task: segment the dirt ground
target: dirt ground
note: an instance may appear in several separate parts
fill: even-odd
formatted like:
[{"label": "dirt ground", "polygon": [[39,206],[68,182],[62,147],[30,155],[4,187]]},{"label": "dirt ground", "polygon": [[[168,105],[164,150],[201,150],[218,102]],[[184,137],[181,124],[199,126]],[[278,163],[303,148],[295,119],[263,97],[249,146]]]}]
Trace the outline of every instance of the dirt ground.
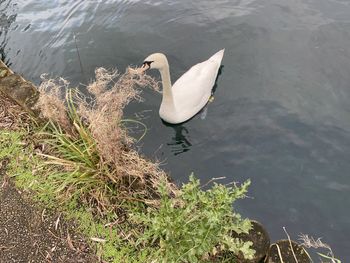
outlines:
[{"label": "dirt ground", "polygon": [[[48,263],[58,263],[62,262],[73,263],[96,263],[98,260],[82,237],[82,236],[74,232],[75,226],[72,222],[65,221],[59,213],[50,215],[49,212],[33,203],[28,195],[19,191],[10,180],[6,172],[6,168],[8,160],[4,159],[0,161],[0,263],[39,263],[43,262]],[[9,100],[0,95],[0,130],[7,129],[18,129],[20,125],[24,126],[29,117],[17,106]]]}]

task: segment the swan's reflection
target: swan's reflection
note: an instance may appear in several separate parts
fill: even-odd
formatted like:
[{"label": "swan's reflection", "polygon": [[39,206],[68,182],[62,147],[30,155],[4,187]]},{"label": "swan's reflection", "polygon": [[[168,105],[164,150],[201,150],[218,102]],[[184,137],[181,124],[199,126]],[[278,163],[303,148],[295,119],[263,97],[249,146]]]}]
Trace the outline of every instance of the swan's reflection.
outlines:
[{"label": "swan's reflection", "polygon": [[171,141],[166,145],[170,146],[171,150],[171,151],[174,155],[178,155],[186,152],[190,150],[192,144],[186,136],[188,136],[189,132],[187,128],[182,124],[176,125],[170,124],[163,121],[163,123],[165,126],[173,128],[175,132],[175,136],[171,138]]}]

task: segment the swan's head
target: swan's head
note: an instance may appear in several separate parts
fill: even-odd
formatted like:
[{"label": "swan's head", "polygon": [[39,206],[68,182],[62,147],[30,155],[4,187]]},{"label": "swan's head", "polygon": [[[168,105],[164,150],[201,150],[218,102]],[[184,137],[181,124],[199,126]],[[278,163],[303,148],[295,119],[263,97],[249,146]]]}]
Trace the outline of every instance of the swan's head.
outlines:
[{"label": "swan's head", "polygon": [[168,66],[168,62],[166,57],[164,54],[160,53],[156,53],[149,55],[144,61],[142,67],[144,70],[145,71],[148,69],[156,69],[161,70]]}]

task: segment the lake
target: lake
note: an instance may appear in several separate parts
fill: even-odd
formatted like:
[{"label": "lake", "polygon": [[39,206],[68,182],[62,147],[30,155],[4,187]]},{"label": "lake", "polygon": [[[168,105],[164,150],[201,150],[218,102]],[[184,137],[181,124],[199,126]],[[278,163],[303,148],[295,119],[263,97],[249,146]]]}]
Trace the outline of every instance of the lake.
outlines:
[{"label": "lake", "polygon": [[[124,0],[17,0],[0,0],[0,53],[3,60],[17,72],[38,85],[41,73],[50,73],[52,77],[63,76],[74,84],[83,83],[93,78],[95,67],[117,68],[122,72],[129,64],[140,65],[145,57],[154,52],[167,53],[173,82],[194,64],[203,61],[222,48],[226,49],[220,76],[217,81],[214,101],[208,105],[206,112],[181,125],[172,126],[162,123],[158,114],[161,96],[150,89],[143,92],[144,102],[130,104],[126,113],[128,117],[141,118],[148,128],[147,134],[138,145],[145,156],[162,161],[162,168],[169,172],[179,185],[187,180],[192,171],[204,183],[214,177],[226,177],[222,183],[252,179],[249,198],[238,202],[235,208],[243,215],[263,222],[273,239],[286,238],[283,225],[295,240],[301,232],[320,238],[331,246],[338,257],[344,261],[350,258],[350,13],[350,0],[196,0],[192,1]],[[154,76],[159,77],[158,72],[150,72]]]}]

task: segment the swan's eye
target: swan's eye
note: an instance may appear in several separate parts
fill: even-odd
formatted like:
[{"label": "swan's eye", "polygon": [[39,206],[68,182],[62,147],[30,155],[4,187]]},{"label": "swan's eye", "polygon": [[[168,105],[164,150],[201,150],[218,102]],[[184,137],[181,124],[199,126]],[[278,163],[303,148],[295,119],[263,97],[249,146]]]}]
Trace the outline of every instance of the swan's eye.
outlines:
[{"label": "swan's eye", "polygon": [[149,69],[151,67],[151,63],[155,62],[153,61],[144,61],[143,66],[143,67],[147,65]]}]

